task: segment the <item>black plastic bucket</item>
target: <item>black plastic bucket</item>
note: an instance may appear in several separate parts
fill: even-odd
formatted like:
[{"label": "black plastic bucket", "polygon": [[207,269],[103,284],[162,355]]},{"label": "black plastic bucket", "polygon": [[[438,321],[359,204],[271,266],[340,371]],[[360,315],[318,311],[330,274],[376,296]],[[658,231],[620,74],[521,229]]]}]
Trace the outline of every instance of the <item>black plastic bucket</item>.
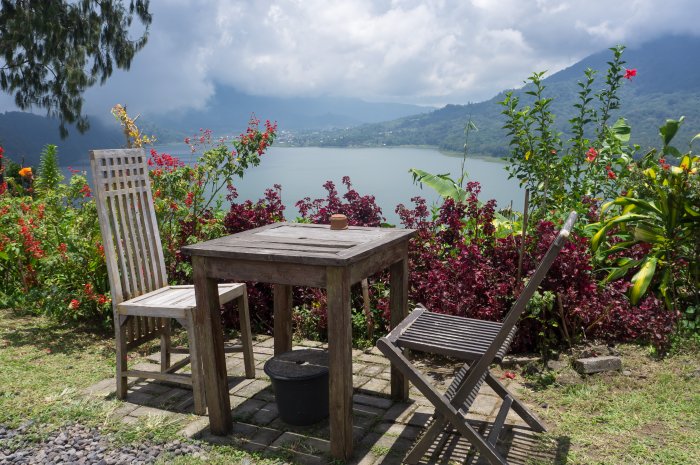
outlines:
[{"label": "black plastic bucket", "polygon": [[288,352],[272,358],[265,363],[264,368],[265,373],[270,377],[275,395],[280,417],[284,422],[292,425],[303,426],[315,423],[328,417],[329,411],[328,382],[328,352],[321,350],[309,349]]}]

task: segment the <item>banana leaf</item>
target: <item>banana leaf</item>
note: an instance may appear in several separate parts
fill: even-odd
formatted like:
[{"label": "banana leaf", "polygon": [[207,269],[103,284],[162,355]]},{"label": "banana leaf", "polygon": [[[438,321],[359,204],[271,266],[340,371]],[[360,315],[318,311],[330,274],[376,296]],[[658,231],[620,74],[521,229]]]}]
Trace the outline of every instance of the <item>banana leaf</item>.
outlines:
[{"label": "banana leaf", "polygon": [[413,176],[414,183],[424,184],[433,189],[443,198],[450,198],[456,201],[464,201],[467,192],[463,189],[449,177],[449,174],[439,174],[435,175],[419,169],[412,168],[408,170]]}]

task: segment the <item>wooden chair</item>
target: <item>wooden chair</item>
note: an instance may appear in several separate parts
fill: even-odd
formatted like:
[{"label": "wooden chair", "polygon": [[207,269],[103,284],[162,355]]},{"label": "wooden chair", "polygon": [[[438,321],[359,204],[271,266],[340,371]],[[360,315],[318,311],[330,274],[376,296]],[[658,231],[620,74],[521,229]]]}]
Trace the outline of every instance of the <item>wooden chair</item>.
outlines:
[{"label": "wooden chair", "polygon": [[[534,431],[543,432],[547,430],[538,418],[520,401],[488,370],[493,361],[499,362],[507,352],[516,332],[516,324],[568,237],[576,218],[576,213],[572,212],[517,300],[503,321],[499,323],[430,312],[421,306],[417,308],[385,337],[378,340],[377,346],[435,407],[435,412],[431,423],[406,457],[405,462],[413,464],[417,463],[448,424],[472,444],[481,456],[493,465],[506,465],[506,460],[497,450],[495,446],[508,413],[512,408]],[[451,356],[465,362],[446,391],[442,393],[434,388],[427,377],[414,367],[403,350]],[[467,422],[466,417],[484,381],[502,398],[502,405],[486,438]]]},{"label": "wooden chair", "polygon": [[[116,150],[95,150],[90,152],[90,162],[94,182],[97,210],[111,290],[116,340],[116,365],[117,397],[124,400],[128,392],[127,377],[161,380],[191,386],[193,390],[195,414],[205,414],[206,406],[201,364],[193,315],[196,308],[194,286],[169,286],[153,201],[146,156],[142,149],[120,149]],[[246,288],[245,283],[219,284],[219,297],[221,305],[237,298],[241,327],[242,347],[236,348],[243,351],[246,377],[255,378],[255,371]],[[127,369],[127,351],[160,336],[161,356],[160,372]],[[174,319],[188,331],[189,349],[171,348],[170,331]],[[170,364],[170,353],[189,353],[188,357],[175,363]],[[190,363],[192,375],[176,372]]]}]

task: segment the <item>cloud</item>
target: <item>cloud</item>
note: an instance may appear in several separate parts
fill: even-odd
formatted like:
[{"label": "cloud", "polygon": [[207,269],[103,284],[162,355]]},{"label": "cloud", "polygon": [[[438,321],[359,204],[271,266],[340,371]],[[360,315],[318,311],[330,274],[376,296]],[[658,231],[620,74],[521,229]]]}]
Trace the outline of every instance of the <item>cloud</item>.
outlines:
[{"label": "cloud", "polygon": [[223,0],[190,1],[182,0],[160,0],[151,4],[154,19],[146,48],[135,57],[130,72],[117,71],[105,86],[92,89],[85,95],[87,112],[105,114],[114,103],[126,103],[133,112],[174,112],[205,107],[214,94],[217,85],[229,85],[249,94],[275,96],[344,96],[374,100],[437,105],[485,100],[503,89],[517,87],[533,71],[548,70],[552,73],[606,47],[621,43],[631,45],[669,33],[695,33],[699,8],[694,0],[666,0],[661,8],[656,0],[588,0],[475,0],[458,2],[446,0],[279,0],[266,2]]}]

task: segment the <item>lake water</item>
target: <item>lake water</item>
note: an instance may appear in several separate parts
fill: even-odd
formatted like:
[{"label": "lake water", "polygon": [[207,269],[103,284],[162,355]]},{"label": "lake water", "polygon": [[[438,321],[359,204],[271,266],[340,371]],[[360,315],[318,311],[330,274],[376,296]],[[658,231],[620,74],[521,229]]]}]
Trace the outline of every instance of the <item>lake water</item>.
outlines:
[{"label": "lake water", "polygon": [[[325,197],[326,192],[322,186],[328,180],[333,181],[341,197],[346,191],[341,181],[343,176],[349,176],[355,189],[362,195],[374,195],[387,222],[397,224],[399,219],[394,210],[399,203],[412,207],[410,199],[415,196],[423,196],[430,204],[439,200],[439,196],[427,186],[421,188],[413,183],[409,168],[421,169],[434,174],[450,173],[453,178],[458,177],[461,169],[462,157],[448,155],[433,149],[411,148],[328,148],[306,147],[271,147],[262,158],[259,166],[250,168],[242,179],[237,179],[235,184],[239,194],[239,202],[248,199],[255,201],[263,197],[265,189],[281,183],[286,218],[293,220],[298,214],[295,203],[305,197],[317,198]],[[508,180],[503,163],[497,160],[467,159],[466,166],[469,180],[480,181],[482,188],[480,200],[496,199],[499,208],[508,207],[512,201],[515,209],[522,209],[523,193],[515,180]],[[156,150],[178,156],[186,162],[194,161],[185,144],[157,145]],[[73,166],[78,169],[90,171],[87,166]]]}]

